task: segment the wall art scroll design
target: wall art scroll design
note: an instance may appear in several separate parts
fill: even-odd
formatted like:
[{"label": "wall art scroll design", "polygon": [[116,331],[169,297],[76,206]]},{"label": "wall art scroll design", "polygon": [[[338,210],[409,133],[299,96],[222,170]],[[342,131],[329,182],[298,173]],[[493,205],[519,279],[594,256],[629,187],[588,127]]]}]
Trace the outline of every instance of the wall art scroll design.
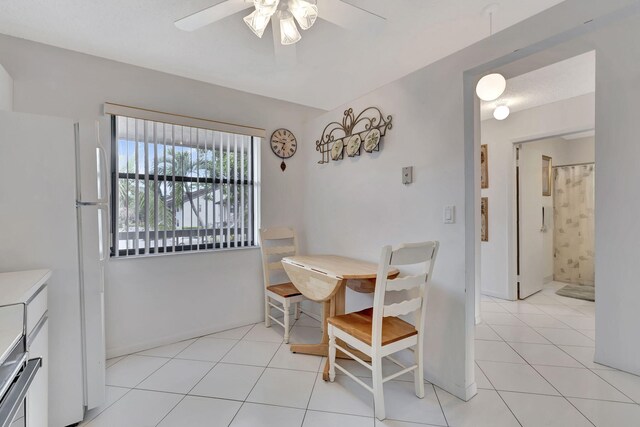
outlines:
[{"label": "wall art scroll design", "polygon": [[360,156],[362,150],[371,153],[379,150],[381,140],[392,127],[392,118],[391,114],[385,117],[377,107],[368,107],[356,116],[351,107],[345,111],[341,122],[331,122],[324,128],[321,138],[316,141],[316,151],[320,152],[322,159],[317,163],[324,164],[331,160],[335,161],[342,160],[345,154],[350,157]]}]

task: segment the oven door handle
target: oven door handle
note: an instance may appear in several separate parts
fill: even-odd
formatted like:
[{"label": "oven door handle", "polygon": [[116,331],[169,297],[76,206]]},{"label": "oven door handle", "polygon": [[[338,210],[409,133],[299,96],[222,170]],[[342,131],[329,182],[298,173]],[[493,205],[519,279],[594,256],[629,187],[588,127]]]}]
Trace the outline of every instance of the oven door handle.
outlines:
[{"label": "oven door handle", "polygon": [[11,424],[27,393],[29,387],[34,379],[37,372],[40,368],[42,364],[42,358],[36,358],[28,361],[23,371],[19,376],[17,380],[7,393],[0,407],[0,427],[7,427]]}]

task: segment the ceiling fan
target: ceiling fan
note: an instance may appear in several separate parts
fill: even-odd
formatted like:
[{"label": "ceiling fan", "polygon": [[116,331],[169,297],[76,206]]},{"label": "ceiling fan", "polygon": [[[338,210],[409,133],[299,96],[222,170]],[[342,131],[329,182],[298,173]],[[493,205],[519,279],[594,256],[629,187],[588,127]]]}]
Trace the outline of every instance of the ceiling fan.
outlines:
[{"label": "ceiling fan", "polygon": [[295,23],[303,30],[309,29],[315,22],[318,17],[348,29],[368,29],[375,28],[386,19],[378,15],[340,0],[225,0],[215,5],[175,21],[176,28],[186,31],[193,31],[250,8],[254,8],[253,12],[245,17],[244,21],[257,37],[261,38],[269,23],[272,22],[275,52],[278,62],[290,63],[295,62],[296,53],[294,44],[302,38]]}]

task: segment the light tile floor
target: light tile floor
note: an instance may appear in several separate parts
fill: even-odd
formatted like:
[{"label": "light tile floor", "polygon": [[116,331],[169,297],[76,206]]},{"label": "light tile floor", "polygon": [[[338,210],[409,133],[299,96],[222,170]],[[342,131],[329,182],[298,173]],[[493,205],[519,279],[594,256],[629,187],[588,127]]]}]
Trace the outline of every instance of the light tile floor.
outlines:
[{"label": "light tile floor", "polygon": [[[545,286],[544,290],[522,301],[513,302],[482,295],[482,323],[476,329],[476,380],[480,391],[476,399],[481,396],[481,391],[494,391],[516,419],[518,424],[524,426],[572,426],[625,427],[640,426],[640,378],[593,362],[595,341],[595,303],[563,297],[554,293],[565,284],[554,282]],[[483,425],[478,421],[471,421],[467,424],[461,423],[456,425]],[[490,425],[510,425],[504,420]],[[452,416],[446,419],[453,425]],[[487,418],[496,418],[488,413]]]},{"label": "light tile floor", "polygon": [[[482,323],[476,327],[476,379],[479,393],[467,403],[428,383],[424,400],[415,397],[410,374],[384,384],[388,420],[381,422],[373,418],[373,398],[368,392],[344,375],[338,375],[335,383],[324,383],[320,373],[325,361],[318,357],[292,354],[282,340],[282,329],[278,326],[268,329],[262,324],[251,325],[195,339],[188,340],[107,361],[107,404],[89,412],[83,425],[91,427],[198,426],[298,427],[335,426],[347,427],[490,426],[640,426],[640,378],[594,363],[594,303],[556,296],[555,292],[562,284],[551,283],[541,292],[524,301],[512,302],[482,296]],[[293,326],[291,342],[318,342],[321,335],[318,321],[304,315]],[[370,382],[370,374],[353,361],[345,364],[358,376]],[[383,364],[385,371],[394,368]]]}]

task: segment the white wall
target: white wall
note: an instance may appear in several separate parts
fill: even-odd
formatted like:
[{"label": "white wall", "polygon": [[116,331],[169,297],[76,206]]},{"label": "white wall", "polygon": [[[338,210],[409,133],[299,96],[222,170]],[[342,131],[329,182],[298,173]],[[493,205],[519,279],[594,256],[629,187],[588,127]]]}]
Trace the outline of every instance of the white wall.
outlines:
[{"label": "white wall", "polygon": [[640,68],[637,61],[640,56],[640,18],[636,15],[621,25],[608,28],[588,38],[597,48],[596,79],[596,190],[595,216],[596,242],[596,350],[595,361],[640,375],[640,312],[638,308],[640,299],[638,248],[640,237],[640,185],[640,169],[637,164],[640,157],[640,145],[638,141],[638,119],[640,115]]},{"label": "white wall", "polygon": [[0,110],[9,111],[13,111],[13,80],[12,78],[2,65],[0,65]]},{"label": "white wall", "polygon": [[[510,278],[515,266],[515,239],[513,229],[515,206],[515,176],[514,143],[539,139],[591,129],[595,127],[595,93],[582,96],[513,113],[510,117],[503,121],[492,119],[481,122],[481,142],[488,145],[489,171],[489,189],[482,189],[482,197],[489,197],[489,242],[481,242],[481,293],[505,299],[516,299],[515,286],[509,286]],[[559,154],[554,153],[554,164]],[[579,159],[581,155],[577,154],[575,158]]]},{"label": "white wall", "polygon": [[[595,362],[640,375],[640,337],[637,326],[640,322],[640,311],[638,305],[640,294],[637,278],[640,274],[640,266],[637,261],[637,243],[640,239],[640,224],[637,220],[640,210],[640,170],[637,166],[640,155],[640,146],[637,142],[640,88],[640,68],[636,59],[640,56],[640,1],[603,2],[567,0],[560,5],[574,8],[576,18],[585,12],[588,17],[590,8],[618,6],[626,6],[618,11],[592,21],[587,19],[584,26],[549,45],[541,44],[529,51],[531,56],[516,62],[515,66],[522,68],[545,59],[560,59],[592,49],[596,51],[595,138],[595,162],[597,166],[595,215],[596,221],[596,339]],[[467,182],[467,204],[473,197],[474,182]],[[474,141],[467,139],[467,150],[474,146]],[[508,63],[508,59],[500,59],[498,67]],[[509,56],[518,57],[522,50]],[[468,259],[468,267],[473,263]]]},{"label": "white wall", "polygon": [[[438,239],[441,243],[427,309],[425,373],[428,378],[464,399],[476,394],[474,382],[465,382],[465,333],[464,250],[464,205],[463,130],[460,123],[452,122],[451,118],[462,105],[461,98],[449,95],[462,80],[453,79],[451,73],[459,64],[446,61],[440,65],[428,67],[310,122],[305,133],[305,141],[319,140],[324,126],[331,121],[340,121],[345,108],[352,107],[356,114],[368,106],[379,106],[384,114],[393,116],[393,129],[388,131],[380,152],[373,154],[363,152],[361,156],[319,166],[320,154],[314,150],[306,149],[307,180],[304,219],[307,225],[306,250],[312,253],[334,253],[377,262],[383,245]],[[370,296],[347,291],[347,311],[372,304]],[[442,210],[445,205],[457,206],[457,224],[446,225],[442,224]],[[405,166],[413,166],[414,183],[406,186],[401,183],[401,169]]]},{"label": "white wall", "polygon": [[[6,36],[0,36],[0,55],[6,68],[14,77],[15,111],[76,118],[100,118],[104,101],[266,128],[268,136],[277,127],[288,127],[301,138],[303,122],[309,117],[318,114],[318,110],[211,85]],[[107,265],[106,306],[107,353],[112,356],[142,349],[180,339],[259,321],[262,317],[262,282],[259,249],[248,249],[239,251],[164,256],[141,259],[110,260]],[[262,148],[262,221],[264,225],[290,224],[303,231],[301,194],[304,183],[304,166],[301,154],[290,159],[285,173],[281,172],[278,159],[271,153],[268,142],[264,141]],[[110,141],[108,126],[102,126],[103,141],[109,149]]]},{"label": "white wall", "polygon": [[[464,72],[572,28],[582,28],[583,23],[611,8],[630,4],[624,1],[602,2],[568,0],[556,7],[497,35],[492,40],[481,42],[345,105],[310,122],[305,133],[305,141],[316,141],[329,121],[340,120],[345,109],[351,106],[356,112],[371,105],[381,107],[385,114],[394,115],[394,128],[390,131],[380,153],[318,166],[319,155],[312,146],[306,149],[307,178],[304,217],[307,226],[306,247],[310,252],[344,254],[375,261],[382,244],[437,238],[442,243],[427,311],[425,377],[461,398],[470,398],[475,392],[473,360],[474,317],[473,310],[475,294],[475,246],[478,234],[475,223],[480,211],[476,206],[475,188],[479,186],[477,168],[479,147],[474,146],[472,129],[464,105]],[[591,101],[580,103],[588,113],[577,128],[568,129],[568,117],[579,113],[559,106],[554,117],[547,118],[568,132],[593,128],[593,95]],[[625,38],[615,37],[606,47],[623,51],[625,45],[638,36],[640,25]],[[445,205],[456,205],[457,223],[449,226],[442,223],[442,210]],[[400,182],[400,167],[414,165],[414,184],[405,187]],[[357,308],[365,304],[364,297],[348,293],[348,308]],[[537,126],[530,126],[526,137],[544,137]],[[568,39],[581,36],[579,31],[562,35]]]}]

